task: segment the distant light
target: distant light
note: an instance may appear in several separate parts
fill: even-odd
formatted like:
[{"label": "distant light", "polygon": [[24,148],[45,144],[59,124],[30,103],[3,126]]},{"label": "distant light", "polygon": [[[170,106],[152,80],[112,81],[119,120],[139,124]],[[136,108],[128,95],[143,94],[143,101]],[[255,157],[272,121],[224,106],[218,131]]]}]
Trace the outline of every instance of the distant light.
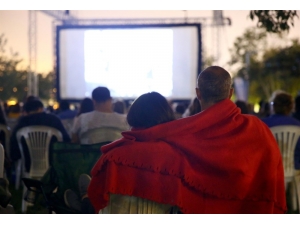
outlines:
[{"label": "distant light", "polygon": [[2,87],[0,87],[0,91],[3,91],[5,89]]},{"label": "distant light", "polygon": [[17,101],[15,100],[8,100],[7,102],[8,106],[15,105],[17,104]]},{"label": "distant light", "polygon": [[254,108],[254,112],[257,113],[259,112],[260,107],[258,103],[255,103]]},{"label": "distant light", "polygon": [[17,92],[17,88],[15,86],[13,89],[13,92]]},{"label": "distant light", "polygon": [[53,99],[49,99],[48,104],[49,106],[53,106],[54,104],[54,100]]},{"label": "distant light", "polygon": [[55,88],[53,88],[53,92],[56,93],[57,89]]},{"label": "distant light", "polygon": [[53,106],[54,111],[55,110],[58,109],[59,105],[56,101]]}]

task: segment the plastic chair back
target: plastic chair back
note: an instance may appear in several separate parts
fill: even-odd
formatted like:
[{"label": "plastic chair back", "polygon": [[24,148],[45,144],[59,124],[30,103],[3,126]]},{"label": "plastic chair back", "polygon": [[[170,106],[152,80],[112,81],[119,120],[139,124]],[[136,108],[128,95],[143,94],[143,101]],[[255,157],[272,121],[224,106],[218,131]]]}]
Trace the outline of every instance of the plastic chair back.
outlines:
[{"label": "plastic chair back", "polygon": [[[21,151],[22,161],[24,162],[24,158],[23,147],[21,142],[21,138],[24,137],[26,144],[28,148],[31,161],[30,171],[29,173],[29,177],[42,177],[45,173],[49,167],[49,150],[51,138],[54,136],[56,137],[58,141],[62,141],[62,136],[61,132],[54,128],[45,126],[28,126],[21,129],[17,131],[17,138],[19,147]],[[23,172],[24,170],[24,163],[23,163]]]},{"label": "plastic chair back", "polygon": [[278,145],[281,152],[284,170],[284,174],[285,178],[291,178],[293,177],[295,172],[294,163],[294,154],[296,145],[298,140],[300,136],[300,128],[299,126],[287,125],[282,125],[278,126],[275,126],[270,128],[276,140]]},{"label": "plastic chair back", "polygon": [[98,128],[97,128],[89,130],[81,135],[79,138],[80,138],[80,144],[93,144],[105,142],[111,142],[116,140],[122,137],[121,131],[122,133],[124,130],[114,127],[100,127]]}]

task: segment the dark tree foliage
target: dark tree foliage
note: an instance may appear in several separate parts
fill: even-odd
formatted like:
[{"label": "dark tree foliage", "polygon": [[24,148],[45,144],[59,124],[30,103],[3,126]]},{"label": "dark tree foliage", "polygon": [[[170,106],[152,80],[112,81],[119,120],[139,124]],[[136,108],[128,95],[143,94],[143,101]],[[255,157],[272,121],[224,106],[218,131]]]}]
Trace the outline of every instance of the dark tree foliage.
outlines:
[{"label": "dark tree foliage", "polygon": [[288,32],[291,26],[294,26],[294,17],[298,17],[297,12],[296,10],[250,10],[250,16],[251,20],[258,19],[257,26],[263,28],[265,28],[267,32],[278,33],[280,33],[286,31]]}]

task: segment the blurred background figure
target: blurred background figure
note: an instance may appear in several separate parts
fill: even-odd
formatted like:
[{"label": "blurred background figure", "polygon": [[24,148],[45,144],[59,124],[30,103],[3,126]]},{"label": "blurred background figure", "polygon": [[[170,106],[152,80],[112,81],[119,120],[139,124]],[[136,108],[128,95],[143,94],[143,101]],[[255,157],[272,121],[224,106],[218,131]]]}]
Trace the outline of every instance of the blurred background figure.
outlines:
[{"label": "blurred background figure", "polygon": [[81,102],[79,108],[77,115],[76,115],[77,117],[83,113],[85,113],[90,112],[94,110],[94,106],[93,101],[91,98],[84,98]]},{"label": "blurred background figure", "polygon": [[[271,112],[272,112],[270,116],[262,119],[262,121],[270,127],[284,125],[290,125],[299,126],[300,128],[300,121],[299,121],[291,116],[291,113],[294,107],[294,100],[292,96],[288,93],[281,91],[274,95],[273,94],[274,99],[271,103]],[[295,169],[298,170],[300,169],[300,140],[297,141],[294,157]]]},{"label": "blurred background figure", "polygon": [[120,99],[116,101],[113,103],[113,111],[117,113],[123,114],[127,114],[127,111],[125,102],[122,100]]},{"label": "blurred background figure", "polygon": [[185,105],[182,103],[177,103],[175,106],[174,114],[176,119],[182,118],[182,116],[186,109]]},{"label": "blurred background figure", "polygon": [[71,138],[71,130],[74,123],[74,121],[77,115],[77,111],[70,108],[70,104],[69,101],[65,100],[61,100],[63,101],[60,101],[59,108],[57,114],[56,114],[57,116],[61,121],[64,127],[68,133]]},{"label": "blurred background figure", "polygon": [[259,103],[260,109],[259,107],[259,111],[257,115],[260,119],[261,118],[269,117],[271,113],[270,109],[270,105],[269,102],[262,100]]},{"label": "blurred background figure", "polygon": [[293,117],[298,120],[300,121],[300,95],[298,95],[297,97],[296,95],[295,102],[295,112],[293,113]]},{"label": "blurred background figure", "polygon": [[238,99],[235,103],[237,107],[241,109],[241,113],[244,114],[249,114],[249,112],[248,107],[246,102],[239,100]]},{"label": "blurred background figure", "polygon": [[70,109],[70,105],[69,101],[65,100],[62,100],[59,105],[59,110],[57,114],[57,115],[61,120],[68,119],[74,119],[76,117],[77,113],[77,111],[76,110],[72,110]]},{"label": "blurred background figure", "polygon": [[199,101],[197,97],[195,97],[191,102],[188,108],[187,108],[182,116],[183,118],[186,117],[197,114],[197,113],[201,112],[201,106]]}]

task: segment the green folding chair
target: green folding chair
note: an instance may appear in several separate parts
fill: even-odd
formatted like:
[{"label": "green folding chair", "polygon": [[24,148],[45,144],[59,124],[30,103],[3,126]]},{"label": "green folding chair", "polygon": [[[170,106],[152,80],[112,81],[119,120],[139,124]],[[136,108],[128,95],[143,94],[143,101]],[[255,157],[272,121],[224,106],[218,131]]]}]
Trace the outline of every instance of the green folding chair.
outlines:
[{"label": "green folding chair", "polygon": [[[90,174],[92,168],[101,155],[100,147],[111,142],[106,142],[89,145],[74,144],[72,143],[57,142],[53,144],[53,148],[50,155],[50,162],[51,166],[41,180],[42,185],[37,185],[37,187],[31,187],[31,190],[35,190],[35,194],[36,196],[34,201],[32,197],[26,199],[31,199],[31,203],[34,203],[33,210],[42,206],[48,208],[50,213],[62,214],[77,213],[81,213],[72,209],[65,205],[64,198],[64,193],[67,189],[71,189],[79,195],[78,182],[79,176],[84,173],[86,174]],[[33,184],[33,186],[38,183],[35,182],[27,182],[27,185]],[[32,195],[32,193],[28,193],[28,195]]]}]

